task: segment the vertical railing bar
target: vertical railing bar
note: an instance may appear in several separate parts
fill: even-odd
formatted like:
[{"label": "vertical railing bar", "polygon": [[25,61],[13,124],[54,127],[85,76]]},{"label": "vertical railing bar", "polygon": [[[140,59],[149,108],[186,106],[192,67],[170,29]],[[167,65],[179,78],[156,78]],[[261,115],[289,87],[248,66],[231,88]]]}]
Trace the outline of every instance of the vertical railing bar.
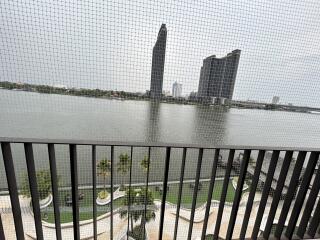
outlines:
[{"label": "vertical railing bar", "polygon": [[58,182],[55,153],[54,144],[48,144],[48,153],[49,157],[50,171],[52,187],[53,202],[54,212],[55,222],[56,234],[56,238],[57,240],[61,240],[62,239],[61,230],[60,216],[59,201]]},{"label": "vertical railing bar", "polygon": [[283,163],[281,168],[279,177],[276,188],[274,193],[273,198],[269,212],[266,225],[265,228],[263,232],[263,236],[264,238],[268,239],[271,231],[274,219],[278,206],[282,192],[285,182],[287,174],[289,169],[293,154],[293,151],[287,151],[285,155]]},{"label": "vertical railing bar", "polygon": [[92,178],[93,192],[92,197],[93,197],[92,201],[93,205],[93,239],[96,240],[97,240],[97,206],[96,201],[97,197],[96,182],[96,174],[97,176],[96,167],[96,146],[94,145],[92,145]]},{"label": "vertical railing bar", "polygon": [[113,240],[113,224],[114,226],[113,217],[113,191],[114,185],[113,181],[114,167],[114,146],[111,146],[111,167],[110,182],[111,188],[110,208],[110,240]]},{"label": "vertical railing bar", "polygon": [[185,167],[186,157],[187,149],[185,148],[183,148],[182,162],[181,164],[180,175],[180,179],[178,195],[177,207],[176,214],[175,225],[174,232],[174,236],[173,240],[176,240],[177,236],[178,225],[179,221],[179,217],[180,211],[181,201],[183,186],[184,175]]},{"label": "vertical railing bar", "polygon": [[287,229],[286,228],[285,236],[291,239],[296,226],[297,221],[307,192],[309,187],[310,182],[312,178],[313,174],[317,161],[319,157],[319,152],[311,152],[308,164],[307,165],[297,196],[292,212],[290,218]]},{"label": "vertical railing bar", "polygon": [[275,150],[277,151],[273,151],[271,159],[269,165],[267,175],[262,193],[260,202],[259,206],[254,225],[253,231],[251,237],[252,239],[256,239],[260,230],[260,228],[261,222],[266,205],[268,198],[270,189],[272,184],[274,173],[276,169],[277,164],[280,152],[281,151]]},{"label": "vertical railing bar", "polygon": [[228,229],[227,230],[226,239],[231,239],[232,237],[235,224],[238,210],[241,198],[243,186],[244,184],[246,173],[248,165],[251,152],[251,150],[245,150],[244,152],[243,159],[241,163],[240,170],[239,178],[237,184],[236,192],[234,197],[233,204],[229,221]]},{"label": "vertical railing bar", "polygon": [[[314,238],[318,227],[319,227],[320,221],[320,200],[318,200],[317,206],[314,212],[313,216],[309,225],[309,227],[308,232],[307,232],[310,237],[310,238]],[[320,171],[319,168],[318,171]],[[318,233],[320,233],[319,231]],[[319,229],[320,231],[320,228]]]},{"label": "vertical railing bar", "polygon": [[[210,182],[208,192],[207,199],[207,203],[206,207],[204,220],[201,238],[201,240],[204,240],[205,238],[207,227],[210,209],[211,207],[212,194],[214,187],[215,180],[217,167],[218,161],[219,159],[220,149],[216,149],[213,161],[211,172]],[[230,151],[232,151],[231,149]]]},{"label": "vertical railing bar", "polygon": [[24,143],[24,147],[26,160],[28,176],[30,191],[32,204],[34,219],[35,227],[36,231],[37,239],[42,240],[43,238],[43,234],[41,218],[41,214],[39,202],[39,194],[38,190],[36,173],[34,159],[33,152],[33,148],[31,143]]},{"label": "vertical railing bar", "polygon": [[169,167],[170,163],[170,159],[171,147],[167,147],[166,150],[165,169],[164,173],[163,186],[163,192],[161,206],[160,216],[159,235],[159,240],[162,240],[163,230],[164,217],[166,201],[167,189],[168,179]]},{"label": "vertical railing bar", "polygon": [[11,143],[3,142],[2,141],[1,145],[4,164],[7,180],[10,198],[11,206],[12,208],[15,227],[16,236],[18,240],[23,239],[24,239],[24,231],[22,221],[20,204],[19,202],[17,186],[15,173],[10,144]]},{"label": "vertical railing bar", "polygon": [[306,155],[306,151],[300,151],[298,154],[297,158],[291,178],[287,191],[280,215],[274,235],[275,238],[281,238],[282,233],[288,213],[297,187],[299,183],[299,179],[300,175]]},{"label": "vertical railing bar", "polygon": [[1,213],[0,215],[0,239],[6,240],[5,239],[5,238],[3,226],[2,222]]},{"label": "vertical railing bar", "polygon": [[250,193],[249,194],[247,203],[245,213],[242,224],[241,229],[240,235],[240,239],[245,239],[248,223],[250,216],[256,191],[259,182],[259,178],[265,154],[265,150],[259,150],[259,151],[254,172],[252,182],[250,189]]},{"label": "vertical railing bar", "polygon": [[79,208],[78,189],[78,178],[77,159],[77,154],[76,145],[72,144],[69,145],[70,157],[71,176],[72,196],[72,203],[73,219],[73,223],[74,239],[78,240],[80,239],[79,220]]},{"label": "vertical railing bar", "polygon": [[188,235],[187,239],[190,240],[191,240],[192,234],[194,217],[197,198],[199,184],[199,180],[201,171],[202,160],[203,154],[203,148],[200,148],[199,150],[197,166],[196,172],[196,176],[194,189],[193,196],[191,212],[190,220],[189,224]]},{"label": "vertical railing bar", "polygon": [[146,184],[144,204],[144,222],[143,231],[144,229],[143,234],[143,239],[145,239],[146,226],[145,228],[146,222],[147,206],[148,187],[149,181],[149,173],[151,157],[151,147],[148,147],[148,154],[147,171]]},{"label": "vertical railing bar", "polygon": [[227,193],[228,189],[230,174],[231,174],[232,166],[234,158],[235,151],[234,149],[230,149],[228,159],[226,170],[224,178],[222,190],[220,198],[219,206],[216,223],[215,224],[214,236],[213,237],[214,239],[218,239],[219,235],[220,228],[223,212],[224,207]]},{"label": "vertical railing bar", "polygon": [[316,175],[315,179],[314,179],[313,183],[308,199],[304,208],[304,212],[303,212],[297,232],[297,236],[301,238],[303,238],[306,231],[307,226],[311,215],[312,211],[314,208],[319,191],[320,187],[320,171],[318,168]]},{"label": "vertical railing bar", "polygon": [[[131,190],[132,174],[132,169],[133,153],[133,146],[131,146],[130,157],[130,162],[129,179],[129,183],[128,200],[128,213],[127,230],[127,240],[129,240],[129,233],[130,219],[130,215],[131,199]],[[133,229],[130,230],[133,231]]]}]

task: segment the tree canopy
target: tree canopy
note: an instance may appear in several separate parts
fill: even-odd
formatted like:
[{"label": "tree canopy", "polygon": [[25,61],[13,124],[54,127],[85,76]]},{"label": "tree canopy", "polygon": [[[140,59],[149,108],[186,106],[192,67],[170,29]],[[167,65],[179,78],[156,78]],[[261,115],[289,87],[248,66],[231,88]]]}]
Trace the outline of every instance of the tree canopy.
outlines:
[{"label": "tree canopy", "polygon": [[[38,186],[39,198],[42,199],[46,198],[51,192],[52,191],[51,184],[51,175],[49,170],[40,170],[36,172],[37,186]],[[21,184],[21,194],[27,197],[31,197],[29,182],[27,173],[25,173]]]},{"label": "tree canopy", "polygon": [[119,157],[119,162],[117,164],[117,171],[120,173],[125,174],[130,170],[131,160],[130,156],[126,153],[121,153]]},{"label": "tree canopy", "polygon": [[98,171],[97,173],[98,175],[103,177],[104,191],[106,191],[106,178],[111,172],[111,167],[112,169],[111,162],[111,161],[106,158],[105,158],[103,159],[102,159],[98,162],[97,167]]},{"label": "tree canopy", "polygon": [[[138,189],[128,189],[126,190],[126,194],[122,201],[123,208],[121,208],[120,213],[120,217],[123,218],[128,215],[128,210],[127,206],[131,205],[130,206],[130,214],[133,219],[135,222],[141,219],[141,224],[145,223],[143,222],[148,222],[155,219],[155,214],[156,206],[154,203],[154,198],[151,191],[148,188],[148,192],[146,192],[146,188],[140,188]],[[146,219],[144,216],[145,210],[145,204],[147,205],[146,215]]]},{"label": "tree canopy", "polygon": [[143,156],[145,157],[141,160],[140,164],[142,168],[145,172],[147,172],[149,163],[149,160],[147,156]]}]

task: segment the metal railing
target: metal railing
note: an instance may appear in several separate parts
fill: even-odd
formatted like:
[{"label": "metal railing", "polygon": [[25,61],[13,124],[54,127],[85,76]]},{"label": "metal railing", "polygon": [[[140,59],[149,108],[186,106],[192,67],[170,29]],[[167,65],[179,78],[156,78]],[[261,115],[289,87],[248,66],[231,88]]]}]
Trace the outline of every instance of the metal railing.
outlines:
[{"label": "metal railing", "polygon": [[[174,224],[173,239],[178,239],[178,232],[187,152],[191,149],[199,150],[196,165],[192,200],[187,238],[189,240],[193,238],[194,222],[198,190],[201,179],[201,170],[204,151],[209,149],[215,152],[212,156],[213,163],[210,172],[210,178],[202,226],[202,231],[199,237],[203,240],[207,238],[207,229],[212,229],[211,239],[218,239],[225,207],[228,188],[236,151],[243,151],[243,156],[240,162],[239,173],[225,238],[230,240],[233,236],[249,163],[253,159],[251,154],[254,150],[258,154],[253,160],[255,164],[255,169],[250,181],[250,187],[244,210],[244,215],[240,227],[240,234],[235,238],[246,239],[248,227],[256,192],[259,185],[263,162],[270,161],[261,190],[261,196],[252,228],[250,238],[252,239],[273,237],[277,239],[284,238],[290,239],[294,236],[300,238],[316,238],[320,232],[320,202],[318,198],[320,186],[320,171],[316,170],[318,162],[320,149],[309,149],[270,147],[222,146],[208,146],[169,144],[127,143],[95,141],[52,140],[0,138],[1,148],[14,220],[15,232],[17,239],[25,239],[25,235],[19,199],[19,194],[14,166],[11,144],[22,143],[24,147],[36,234],[37,239],[45,239],[41,218],[41,214],[33,148],[34,144],[42,144],[47,145],[51,178],[56,239],[63,239],[59,202],[58,178],[55,151],[55,146],[61,144],[69,146],[72,201],[73,233],[74,239],[80,239],[79,195],[77,145],[91,146],[93,203],[93,239],[97,239],[98,234],[97,227],[97,207],[96,203],[97,191],[97,181],[96,177],[97,171],[96,146],[107,146],[111,148],[111,159],[110,188],[114,188],[115,159],[114,154],[115,147],[130,147],[130,159],[132,159],[135,148],[144,147],[148,148],[148,160],[145,186],[146,194],[148,194],[150,157],[152,148],[165,148],[165,159],[163,171],[162,194],[158,232],[158,239],[163,239],[167,194],[169,183],[168,173],[170,169],[171,153],[173,148],[182,149],[182,157],[179,177],[175,218]],[[222,150],[228,152],[220,199],[218,204],[216,220],[214,226],[209,225],[209,221],[211,205],[220,153]],[[271,201],[270,209],[262,232],[261,227],[264,212],[270,198],[270,191],[281,151],[284,155],[281,167],[278,166],[280,173]],[[113,189],[110,193],[110,239],[114,239],[114,217],[115,211]],[[273,233],[272,230],[280,201],[282,201],[282,209]],[[132,186],[132,161],[130,162],[129,181],[125,184],[130,190]],[[288,189],[283,199],[281,199],[286,177],[290,177]],[[294,165],[293,171],[288,174],[294,153],[298,155]],[[5,239],[5,235],[2,222],[0,217],[0,239]],[[272,151],[272,159],[266,160],[265,155],[267,151]],[[147,211],[147,203],[145,197],[144,212],[145,216]],[[127,225],[127,234],[129,231],[130,220],[128,216]],[[130,215],[131,209],[130,203],[127,207]],[[147,224],[144,222],[144,230]]]}]

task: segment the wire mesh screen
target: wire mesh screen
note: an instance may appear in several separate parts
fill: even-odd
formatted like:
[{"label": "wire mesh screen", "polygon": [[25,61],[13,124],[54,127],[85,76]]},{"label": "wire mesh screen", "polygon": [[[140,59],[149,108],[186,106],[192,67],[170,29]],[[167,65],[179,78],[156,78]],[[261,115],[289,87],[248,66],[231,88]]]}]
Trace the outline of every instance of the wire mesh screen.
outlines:
[{"label": "wire mesh screen", "polygon": [[[300,113],[317,113],[319,85],[317,80],[319,76],[319,59],[318,55],[319,29],[318,2],[244,2],[231,3],[226,1],[187,1],[150,3],[141,1],[119,2],[115,1],[51,2],[4,1],[1,5],[1,63],[0,67],[1,95],[1,129],[4,136],[48,138],[69,138],[142,141],[187,142],[263,145],[277,143],[285,146],[302,144],[314,146],[319,133],[317,125],[318,115]],[[151,103],[150,99],[161,104]],[[260,111],[260,109],[279,111]],[[251,131],[248,136],[248,125]]]},{"label": "wire mesh screen", "polygon": [[[320,21],[318,1],[237,1],[215,0],[187,1],[189,0],[151,2],[142,0],[122,1],[35,1],[15,0],[0,2],[0,140],[2,144],[0,159],[0,222],[7,239],[14,239],[18,236],[13,203],[16,188],[21,211],[25,236],[41,239],[38,234],[35,220],[38,210],[33,191],[38,193],[41,223],[44,239],[60,239],[55,231],[59,222],[63,238],[77,238],[74,224],[76,218],[80,223],[79,238],[120,239],[197,239],[237,238],[283,234],[303,236],[305,228],[314,236],[320,220],[313,216],[320,212],[319,190],[318,157],[312,150],[319,147],[320,131],[320,104],[319,100],[320,84]],[[295,212],[299,205],[303,210],[312,203],[311,212],[306,211],[305,216],[313,217],[304,227],[302,212],[296,217]],[[76,146],[76,156],[71,155],[72,141],[81,141],[85,145]],[[107,141],[114,144],[90,144],[89,141]],[[60,209],[60,220],[57,220],[56,206]],[[79,209],[78,218],[74,213],[74,205]],[[10,152],[6,142],[12,142]],[[37,190],[31,183],[37,181]],[[12,153],[13,166],[9,165]],[[55,203],[57,192],[60,198]]]}]

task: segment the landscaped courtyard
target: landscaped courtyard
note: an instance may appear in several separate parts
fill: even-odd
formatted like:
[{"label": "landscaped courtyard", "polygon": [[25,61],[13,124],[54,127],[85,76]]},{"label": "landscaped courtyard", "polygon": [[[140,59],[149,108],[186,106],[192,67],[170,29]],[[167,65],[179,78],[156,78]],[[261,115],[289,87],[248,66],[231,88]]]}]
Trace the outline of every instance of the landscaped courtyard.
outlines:
[{"label": "landscaped courtyard", "polygon": [[[92,189],[79,189],[79,194],[81,194],[82,198],[79,202],[79,214],[80,220],[87,220],[93,218],[93,200]],[[61,223],[66,223],[72,221],[72,207],[68,205],[66,199],[70,198],[71,194],[71,190],[59,190],[60,205],[60,209]],[[192,201],[194,189],[193,183],[184,183],[183,188],[181,200],[181,207],[186,208],[191,208]],[[206,202],[208,193],[209,184],[208,180],[204,182],[201,182],[201,186],[198,191],[196,206],[199,207],[203,205]],[[172,204],[176,205],[178,201],[179,184],[175,183],[173,184],[168,184],[168,188],[167,194],[166,201]],[[54,211],[51,203],[47,208],[42,209],[42,219],[50,223],[54,223]],[[219,201],[221,196],[223,181],[221,180],[216,180],[214,185],[214,189],[212,195],[212,200],[216,200]],[[149,187],[154,199],[162,200],[162,187],[153,185]],[[235,191],[230,179],[226,198],[226,202],[232,203],[234,197]],[[97,205],[97,214],[98,216],[106,213],[110,211],[110,204],[105,204],[107,205],[101,206]],[[122,206],[123,197],[113,200],[113,208],[116,209]],[[135,187],[132,189],[137,189],[141,187]],[[106,190],[110,193],[110,188]],[[97,192],[101,191],[97,188]]]}]

